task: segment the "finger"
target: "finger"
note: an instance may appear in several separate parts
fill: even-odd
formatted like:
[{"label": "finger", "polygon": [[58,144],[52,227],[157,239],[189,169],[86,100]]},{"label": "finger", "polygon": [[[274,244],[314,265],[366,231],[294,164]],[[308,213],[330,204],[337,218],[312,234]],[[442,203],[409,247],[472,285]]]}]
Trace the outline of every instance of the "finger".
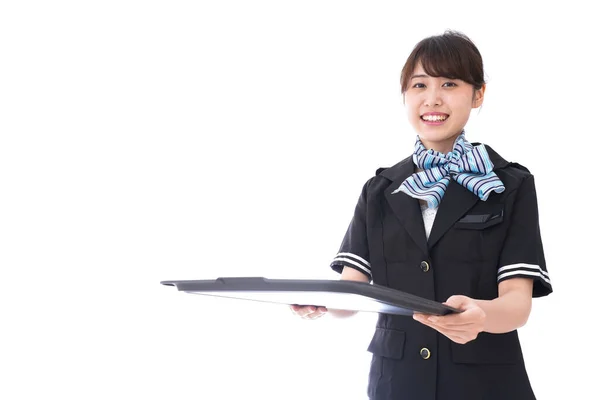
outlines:
[{"label": "finger", "polygon": [[413,318],[420,321],[427,321],[437,323],[443,323],[447,317],[448,316],[443,316],[431,314],[415,313],[414,312],[413,317]]},{"label": "finger", "polygon": [[453,295],[448,298],[443,304],[457,309],[463,309],[474,300],[469,297],[461,295]]},{"label": "finger", "polygon": [[312,320],[320,318],[325,313],[316,312],[312,312],[314,313],[307,314],[303,317],[306,319],[308,319]]},{"label": "finger", "polygon": [[290,307],[291,308],[295,311],[300,311],[310,308],[308,307],[313,307],[314,309],[314,306],[307,305],[291,304]]},{"label": "finger", "polygon": [[313,319],[318,316],[307,317],[310,315],[315,314],[321,315],[327,313],[327,308],[322,306],[303,305],[291,304],[290,307],[293,313],[303,318],[308,319]]},{"label": "finger", "polygon": [[325,313],[328,311],[326,307],[320,306],[306,306],[306,309],[308,313]]},{"label": "finger", "polygon": [[475,333],[475,335],[465,332],[461,334],[457,334],[442,329],[439,332],[453,341],[460,344],[464,344],[473,340],[476,339],[477,335]]},{"label": "finger", "polygon": [[432,316],[425,318],[428,321],[438,325],[438,326],[449,327],[464,327],[470,325],[474,325],[474,321],[467,316],[465,317],[454,316],[440,317]]},{"label": "finger", "polygon": [[465,343],[473,339],[470,336],[469,332],[444,328],[428,322],[422,321],[423,324],[435,330],[457,343]]},{"label": "finger", "polygon": [[428,320],[426,316],[425,317],[418,315],[414,315],[413,318],[417,321],[427,326],[434,328],[436,327],[435,323],[432,322]]},{"label": "finger", "polygon": [[444,331],[444,333],[448,333],[453,335],[462,336],[468,336],[470,332],[475,331],[475,325],[467,327],[448,327],[435,324],[431,323],[425,323],[425,325],[429,326],[439,331]]},{"label": "finger", "polygon": [[311,306],[302,306],[302,307],[299,311],[299,313],[303,316],[313,313],[315,311],[315,307]]},{"label": "finger", "polygon": [[418,317],[414,319],[416,319],[423,324],[439,331],[442,330],[445,332],[456,335],[463,335],[472,330],[468,328],[474,328],[476,324],[471,324],[459,326],[459,327],[455,326],[449,327],[445,325],[435,322],[430,321],[428,318],[422,318]]},{"label": "finger", "polygon": [[485,318],[485,313],[479,308],[472,308],[467,310],[460,314],[454,315],[449,315],[439,318],[434,317],[430,320],[435,323],[445,326],[450,327],[452,326],[457,327],[463,327],[472,324],[481,325]]},{"label": "finger", "polygon": [[437,325],[448,329],[463,330],[467,330],[471,327],[475,327],[477,324],[472,321],[468,322],[456,323],[445,323],[432,322]]},{"label": "finger", "polygon": [[319,317],[325,314],[328,311],[323,307],[319,307],[310,315],[316,316],[314,317]]}]

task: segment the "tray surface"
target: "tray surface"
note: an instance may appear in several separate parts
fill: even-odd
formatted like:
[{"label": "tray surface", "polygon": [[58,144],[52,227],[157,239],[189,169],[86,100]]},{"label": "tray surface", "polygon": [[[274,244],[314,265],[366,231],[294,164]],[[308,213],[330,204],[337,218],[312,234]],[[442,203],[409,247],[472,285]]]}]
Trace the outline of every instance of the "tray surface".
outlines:
[{"label": "tray surface", "polygon": [[273,303],[324,306],[328,308],[382,313],[400,315],[411,315],[416,312],[438,315],[444,315],[461,311],[435,301],[397,290],[364,282],[341,280],[314,280],[270,279],[262,277],[223,277],[213,280],[194,280],[162,281],[160,284],[177,287],[178,291],[201,295],[216,296]]}]

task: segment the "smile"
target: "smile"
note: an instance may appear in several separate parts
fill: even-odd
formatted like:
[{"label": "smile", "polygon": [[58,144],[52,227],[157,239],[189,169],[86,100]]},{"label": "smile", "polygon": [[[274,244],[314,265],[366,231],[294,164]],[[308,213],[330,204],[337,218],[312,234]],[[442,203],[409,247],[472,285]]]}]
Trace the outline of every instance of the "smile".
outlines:
[{"label": "smile", "polygon": [[423,115],[425,116],[421,116],[421,119],[428,122],[441,122],[446,120],[449,116],[447,115]]}]

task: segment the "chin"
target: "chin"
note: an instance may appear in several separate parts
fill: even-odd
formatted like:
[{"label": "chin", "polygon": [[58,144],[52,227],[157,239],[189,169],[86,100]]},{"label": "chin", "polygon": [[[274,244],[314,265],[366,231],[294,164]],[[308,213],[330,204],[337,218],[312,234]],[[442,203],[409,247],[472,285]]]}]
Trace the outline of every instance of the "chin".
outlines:
[{"label": "chin", "polygon": [[456,137],[457,136],[456,134],[446,133],[427,133],[419,132],[418,134],[421,140],[427,140],[425,141],[435,142],[446,141]]}]

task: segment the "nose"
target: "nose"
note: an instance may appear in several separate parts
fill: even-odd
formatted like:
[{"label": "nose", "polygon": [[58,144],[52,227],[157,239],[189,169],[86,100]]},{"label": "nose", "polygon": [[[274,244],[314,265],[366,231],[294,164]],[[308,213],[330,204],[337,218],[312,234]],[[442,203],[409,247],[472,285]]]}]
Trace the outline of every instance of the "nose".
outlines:
[{"label": "nose", "polygon": [[438,106],[442,104],[442,101],[440,92],[437,88],[433,87],[429,88],[427,88],[427,90],[424,94],[424,105],[429,107],[434,106]]}]

